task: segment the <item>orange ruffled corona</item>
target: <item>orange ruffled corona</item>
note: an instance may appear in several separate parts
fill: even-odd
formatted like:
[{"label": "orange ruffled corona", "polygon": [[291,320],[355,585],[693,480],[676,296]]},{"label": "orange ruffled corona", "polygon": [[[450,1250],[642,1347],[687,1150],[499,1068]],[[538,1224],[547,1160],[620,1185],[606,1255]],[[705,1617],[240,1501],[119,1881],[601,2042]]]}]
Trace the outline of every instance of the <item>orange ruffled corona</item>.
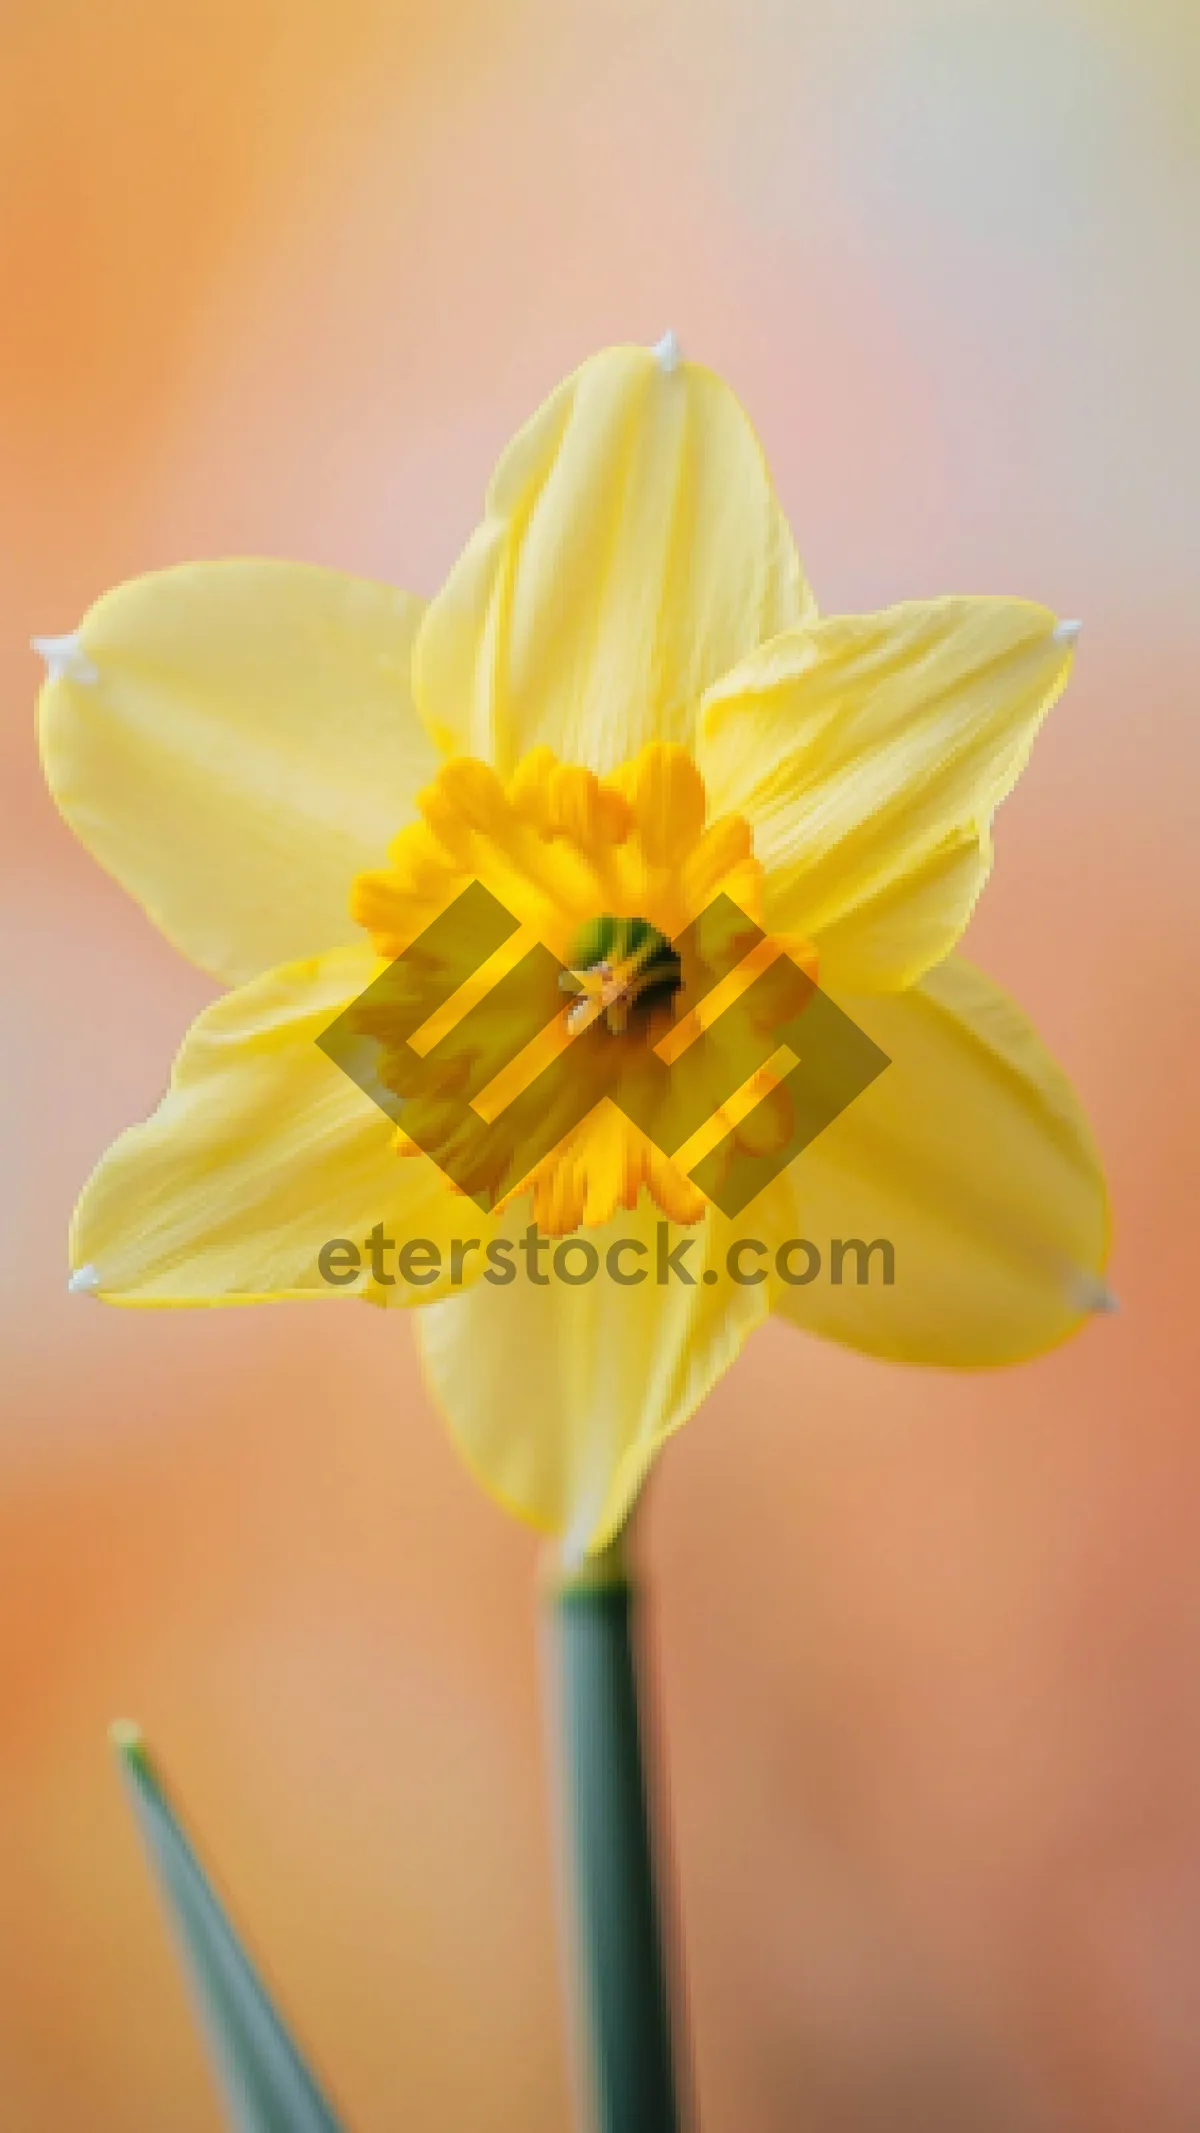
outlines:
[{"label": "orange ruffled corona", "polygon": [[[393,839],[387,866],[356,877],[350,907],[383,960],[398,957],[471,881],[478,881],[502,903],[522,928],[504,950],[509,967],[531,940],[541,940],[564,965],[572,962],[576,943],[596,919],[642,922],[666,942],[679,940],[723,893],[757,929],[764,925],[762,870],[753,855],[751,829],[736,813],[709,820],[704,782],[685,748],[654,742],[608,776],[559,762],[547,747],[526,756],[506,780],[478,759],[453,758],[417,797],[421,816]],[[623,1073],[637,1075],[640,1054],[649,1044],[676,1058],[690,1037],[711,1025],[782,949],[815,979],[818,959],[810,942],[767,938],[746,953],[735,983],[690,1005],[686,970],[670,1005],[654,1018],[614,1021],[612,1009],[627,988],[604,966],[609,998],[594,966],[576,972],[580,995],[593,991],[613,1030],[606,1070],[586,1119],[499,1200],[501,1210],[527,1191],[539,1230],[554,1237],[608,1222],[619,1208],[633,1211],[644,1186],[664,1215],[683,1226],[700,1222],[709,1203],[686,1170],[778,1086],[778,1076],[763,1066],[738,1089],[736,1106],[715,1099],[708,1128],[674,1161],[603,1095]],[[455,996],[456,1020],[486,998],[497,968],[489,962]],[[564,1003],[557,1039],[564,1047],[587,1025],[591,1011]],[[395,1144],[405,1155],[437,1154],[436,1133],[400,1131]],[[520,1091],[521,1081],[501,1074],[492,1111]],[[453,1133],[458,1107],[447,1106],[446,1134]],[[444,1069],[448,1085],[455,1080],[453,1057]]]}]

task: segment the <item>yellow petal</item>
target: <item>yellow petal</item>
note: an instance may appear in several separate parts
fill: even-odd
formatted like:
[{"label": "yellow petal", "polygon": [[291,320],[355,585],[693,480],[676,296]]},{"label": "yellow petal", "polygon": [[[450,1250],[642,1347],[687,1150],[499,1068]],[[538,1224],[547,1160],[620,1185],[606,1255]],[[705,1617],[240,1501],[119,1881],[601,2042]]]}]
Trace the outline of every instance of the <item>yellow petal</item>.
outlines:
[{"label": "yellow petal", "polygon": [[654,739],[688,741],[700,693],[757,644],[815,612],[756,437],[735,397],[715,375],[687,362],[666,370],[652,351],[625,346],[599,354],[563,383],[507,447],[488,488],[485,518],[426,616],[417,640],[414,669],[418,703],[442,749],[493,760],[506,775],[529,749],[548,743],[563,758],[606,771]]},{"label": "yellow petal", "polygon": [[[317,1037],[379,969],[365,945],[273,971],[220,999],[198,1017],[180,1052],[167,1095],[149,1120],[125,1132],[104,1157],[82,1194],[72,1231],[71,1263],[102,1300],[131,1305],[230,1303],[365,1292],[381,1303],[420,1303],[452,1286],[450,1239],[488,1235],[473,1204],[454,1193],[428,1157],[401,1158],[390,1119],[317,1045]],[[430,1287],[398,1281],[395,1250],[380,1262],[395,1283],[380,1294],[369,1281],[369,1238],[378,1222],[397,1246],[420,1238],[436,1244],[444,1261],[440,1276]],[[364,1267],[345,1287],[322,1274],[321,1249],[339,1239],[355,1245]],[[339,1254],[327,1263],[341,1277],[350,1271],[350,1255]],[[419,1273],[432,1263],[413,1260]]]},{"label": "yellow petal", "polygon": [[[1109,1243],[1104,1179],[1085,1118],[1069,1083],[1018,1009],[982,974],[957,955],[930,972],[909,993],[842,996],[842,1004],[893,1062],[790,1168],[796,1233],[821,1252],[820,1268],[801,1251],[792,1255],[791,1270],[814,1277],[804,1285],[781,1288],[775,1307],[797,1324],[876,1356],[911,1362],[968,1367],[1009,1363],[1039,1354],[1059,1342],[1109,1301],[1102,1277]],[[887,1253],[878,1248],[865,1263],[864,1283],[857,1249],[843,1250],[841,1284],[833,1280],[837,1240],[891,1245],[894,1281],[885,1284]]]},{"label": "yellow petal", "polygon": [[[550,1276],[544,1288],[530,1281],[520,1243],[528,1222],[528,1201],[509,1209],[501,1230],[513,1243],[514,1278],[504,1287],[488,1276],[461,1297],[436,1303],[418,1319],[418,1336],[429,1380],[465,1458],[492,1495],[578,1552],[603,1546],[623,1521],[658,1447],[693,1411],[770,1309],[770,1282],[731,1282],[724,1257],[732,1236],[774,1237],[768,1193],[734,1226],[714,1209],[693,1229],[667,1225],[644,1191],[636,1210],[543,1248],[540,1269]],[[597,1254],[595,1278],[573,1287],[556,1276],[554,1254],[561,1251],[568,1274],[585,1271],[584,1242]],[[661,1280],[660,1232],[670,1253],[689,1240],[678,1263],[695,1278],[689,1287],[670,1269]],[[636,1285],[624,1286],[608,1267],[613,1252],[616,1276],[646,1274]],[[750,1278],[761,1269],[753,1252],[739,1265]]]},{"label": "yellow petal", "polygon": [[354,940],[347,904],[353,875],[381,860],[391,837],[412,816],[415,793],[433,769],[434,754],[410,700],[411,646],[421,607],[410,595],[323,569],[262,560],[186,565],[132,581],[103,596],[72,638],[45,643],[51,671],[39,704],[43,755],[51,790],[64,815],[95,857],[134,895],[177,948],[223,980],[236,984],[266,968]]},{"label": "yellow petal", "polygon": [[756,854],[767,870],[767,919],[776,929],[802,932],[819,946],[823,985],[870,990],[906,986],[953,948],[990,868],[990,817],[1023,769],[1037,728],[1067,680],[1072,645],[1045,608],[1014,600],[951,598],[900,606],[875,615],[827,619],[761,648],[707,695],[698,754],[713,809],[741,812],[753,825]]}]

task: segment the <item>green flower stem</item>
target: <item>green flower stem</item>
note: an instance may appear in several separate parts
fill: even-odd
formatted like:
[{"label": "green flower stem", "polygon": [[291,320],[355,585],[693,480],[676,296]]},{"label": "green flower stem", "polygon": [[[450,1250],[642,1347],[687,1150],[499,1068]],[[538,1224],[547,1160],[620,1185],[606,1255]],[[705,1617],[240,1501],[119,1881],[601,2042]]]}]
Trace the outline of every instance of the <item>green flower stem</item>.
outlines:
[{"label": "green flower stem", "polygon": [[634,1601],[620,1543],[553,1588],[555,1652],[564,1759],[564,1816],[568,1856],[568,1893],[583,1990],[595,2133],[677,2133],[678,2123],[666,1977],[656,1895],[632,1634]]}]

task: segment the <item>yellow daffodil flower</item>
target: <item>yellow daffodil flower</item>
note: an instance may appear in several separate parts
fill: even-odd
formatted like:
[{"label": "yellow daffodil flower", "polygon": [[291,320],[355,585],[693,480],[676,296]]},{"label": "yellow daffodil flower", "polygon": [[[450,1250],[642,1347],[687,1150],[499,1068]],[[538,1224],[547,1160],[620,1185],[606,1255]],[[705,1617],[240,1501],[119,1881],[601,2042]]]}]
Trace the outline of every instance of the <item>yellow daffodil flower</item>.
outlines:
[{"label": "yellow daffodil flower", "polygon": [[[188,1305],[351,1294],[417,1306],[426,1373],[468,1460],[497,1497],[579,1549],[600,1548],[621,1524],[657,1447],[694,1409],[770,1311],[878,1357],[961,1367],[1006,1363],[1052,1347],[1102,1303],[1108,1220],[1101,1171],[1075,1095],[1019,1011],[954,950],[991,865],[991,825],[1071,667],[1075,626],[1024,600],[950,597],[863,616],[820,618],[753,431],[730,390],[668,340],[657,347],[598,354],[557,389],[501,456],[478,530],[432,602],[323,569],[263,560],[181,566],[103,596],[72,636],[39,641],[50,668],[40,703],[43,756],[52,793],[73,829],[183,952],[231,988],[194,1023],[157,1112],[117,1140],[86,1187],[74,1219],[71,1284],[118,1305]],[[479,1205],[446,1176],[468,1056],[401,1127],[317,1041],[471,883],[481,884],[568,975],[556,1041],[590,1043],[597,1102],[525,1175],[503,1181],[503,1102],[478,1148],[502,1151]],[[891,1062],[734,1221],[692,1178],[699,1143],[666,1155],[608,1095],[681,1042],[671,944],[722,894],[747,918],[761,969],[784,949]],[[780,1077],[764,1066],[739,1107],[714,1098],[720,1131],[762,1135]],[[882,1239],[893,1278],[854,1278],[854,1254]],[[479,1013],[498,974],[490,964],[454,1007]],[[835,1248],[851,1255],[849,1279],[811,1269]],[[531,1223],[562,1274],[546,1274],[539,1246],[515,1257]],[[383,1256],[410,1244],[408,1280]]]}]

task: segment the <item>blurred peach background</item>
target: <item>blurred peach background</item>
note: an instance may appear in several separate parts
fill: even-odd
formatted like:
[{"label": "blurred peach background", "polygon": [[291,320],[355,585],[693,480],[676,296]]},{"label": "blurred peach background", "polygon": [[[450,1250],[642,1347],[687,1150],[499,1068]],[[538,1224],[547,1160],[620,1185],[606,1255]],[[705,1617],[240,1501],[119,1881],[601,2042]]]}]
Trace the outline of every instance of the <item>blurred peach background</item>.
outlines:
[{"label": "blurred peach background", "polygon": [[113,1715],[140,1717],[350,2126],[548,2133],[569,2123],[539,1698],[534,1543],[477,1494],[422,1394],[407,1327],[368,1311],[112,1314],[64,1294],[66,1218],[105,1142],[156,1101],[175,1042],[207,991],[75,845],[43,795],[31,746],[32,633],[66,630],[109,583],[180,558],[250,552],[309,557],[432,591],[470,527],[496,450],[561,373],[599,344],[675,331],[737,386],[761,432],[826,609],[949,590],[1027,592],[1086,622],[1075,678],[998,830],[998,865],[969,947],[1029,1008],[1082,1089],[1113,1173],[1119,1313],[1043,1364],[980,1380],[892,1372],[770,1329],[662,1462],[645,1531],[657,1706],[705,2133],[1194,2133],[1200,2118],[1200,1439],[1196,1424],[1197,713],[1198,17],[1184,4],[785,0],[442,0],[208,0],[204,7],[14,0],[0,14],[0,566],[5,933],[4,1414],[0,1445],[0,2111],[7,2133],[211,2133],[221,2120],[103,1736]]}]

